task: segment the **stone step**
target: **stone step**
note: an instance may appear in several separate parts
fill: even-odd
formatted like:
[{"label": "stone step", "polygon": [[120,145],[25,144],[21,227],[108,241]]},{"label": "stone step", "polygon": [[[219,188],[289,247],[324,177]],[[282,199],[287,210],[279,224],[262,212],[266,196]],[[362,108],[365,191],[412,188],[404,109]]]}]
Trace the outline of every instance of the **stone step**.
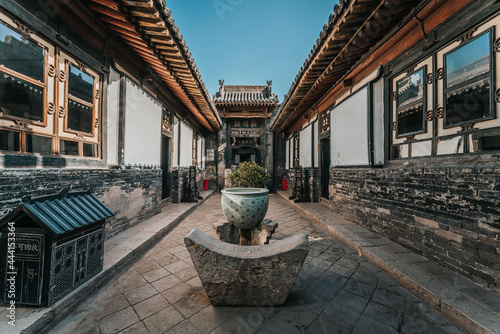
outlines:
[{"label": "stone step", "polygon": [[336,216],[322,203],[295,203],[289,199],[288,192],[279,191],[278,195],[284,198],[291,205],[319,224],[330,233],[370,262],[378,267],[415,295],[431,306],[458,327],[469,333],[500,333],[500,296],[453,272],[414,253],[409,250],[358,225]]},{"label": "stone step", "polygon": [[[0,333],[4,334],[31,333],[37,334],[42,333],[49,333],[52,328],[74,310],[89,296],[96,292],[112,279],[127,269],[138,258],[194,211],[215,192],[211,191],[201,191],[203,199],[196,203],[189,203],[169,204],[163,208],[161,213],[152,217],[105,241],[104,246],[104,257],[103,270],[88,281],[51,306],[44,308],[16,307],[16,326],[9,326],[6,321],[0,321]],[[0,304],[1,309],[0,316],[6,318],[7,304]]]}]

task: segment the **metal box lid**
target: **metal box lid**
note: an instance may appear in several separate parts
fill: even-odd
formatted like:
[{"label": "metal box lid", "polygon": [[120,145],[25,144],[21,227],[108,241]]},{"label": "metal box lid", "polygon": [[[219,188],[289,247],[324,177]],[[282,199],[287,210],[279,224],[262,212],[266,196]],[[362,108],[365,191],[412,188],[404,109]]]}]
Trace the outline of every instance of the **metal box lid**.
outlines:
[{"label": "metal box lid", "polygon": [[90,227],[103,221],[115,215],[111,210],[94,195],[88,192],[84,193],[63,193],[58,195],[29,199],[19,206],[6,216],[0,220],[0,229],[6,224],[11,221],[17,221],[25,216],[47,231],[50,235],[58,237],[67,233]]}]

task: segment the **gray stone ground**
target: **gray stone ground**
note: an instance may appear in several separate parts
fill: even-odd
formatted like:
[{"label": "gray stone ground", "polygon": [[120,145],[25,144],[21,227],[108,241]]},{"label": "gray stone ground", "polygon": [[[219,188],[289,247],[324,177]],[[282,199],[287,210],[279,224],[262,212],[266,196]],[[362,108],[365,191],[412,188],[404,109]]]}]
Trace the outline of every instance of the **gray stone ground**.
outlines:
[{"label": "gray stone ground", "polygon": [[309,241],[311,249],[297,281],[285,305],[278,307],[211,307],[182,240],[192,229],[196,228],[217,237],[211,223],[224,219],[220,205],[220,195],[214,195],[175,229],[143,256],[128,270],[114,279],[96,295],[92,296],[51,333],[205,333],[378,333],[462,333],[445,319],[398,284],[312,222],[276,195],[271,195],[269,212],[266,217],[280,223],[273,240],[303,232],[310,233]]}]

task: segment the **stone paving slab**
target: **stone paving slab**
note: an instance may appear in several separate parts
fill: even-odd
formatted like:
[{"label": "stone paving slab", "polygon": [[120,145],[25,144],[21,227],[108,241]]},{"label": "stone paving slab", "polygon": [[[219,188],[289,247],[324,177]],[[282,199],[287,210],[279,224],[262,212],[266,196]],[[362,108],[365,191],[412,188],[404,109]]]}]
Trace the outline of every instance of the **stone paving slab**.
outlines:
[{"label": "stone paving slab", "polygon": [[303,213],[294,208],[277,195],[271,195],[267,218],[279,223],[278,230],[271,242],[300,233],[309,233],[310,252],[289,297],[283,306],[267,307],[215,307],[211,305],[183,245],[185,236],[194,228],[216,237],[212,224],[223,218],[219,194],[213,196],[142,256],[125,272],[119,275],[89,298],[58,326],[49,332],[54,334],[81,333],[204,333],[409,333],[462,333],[443,317],[353,250],[347,247]]},{"label": "stone paving slab", "polygon": [[[215,191],[202,191],[203,200],[196,204],[192,203],[168,204],[163,208],[161,213],[105,241],[104,248],[103,270],[97,275],[54,304],[46,308],[32,307],[16,307],[16,326],[9,326],[5,320],[7,313],[7,304],[0,303],[0,333],[4,334],[31,333],[41,333],[48,330],[56,323],[63,319],[79,305],[81,300],[94,293],[111,279],[121,272],[139,256],[164,236],[212,195]],[[95,333],[91,329],[88,333]]]},{"label": "stone paving slab", "polygon": [[289,192],[279,192],[280,196],[291,205],[322,226],[349,247],[382,270],[399,283],[437,310],[448,319],[467,332],[474,333],[500,333],[500,296],[426,259],[385,238],[379,237],[360,226],[336,216],[322,203],[298,203],[288,200]]}]

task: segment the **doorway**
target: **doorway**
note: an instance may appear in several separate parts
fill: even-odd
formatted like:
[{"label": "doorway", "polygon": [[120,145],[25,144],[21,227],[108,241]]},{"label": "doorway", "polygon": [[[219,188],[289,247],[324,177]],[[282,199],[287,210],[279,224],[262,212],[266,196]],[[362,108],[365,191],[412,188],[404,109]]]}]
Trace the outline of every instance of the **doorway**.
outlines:
[{"label": "doorway", "polygon": [[170,160],[170,138],[166,136],[162,136],[161,157],[162,181],[162,199],[168,198],[171,194],[170,181],[170,168],[169,164]]},{"label": "doorway", "polygon": [[321,146],[321,172],[320,170],[321,176],[321,197],[324,198],[329,199],[329,191],[330,171],[329,173],[330,167],[330,137],[322,138],[320,144]]},{"label": "doorway", "polygon": [[257,148],[251,147],[240,147],[236,148],[233,148],[232,153],[232,165],[237,165],[242,162],[246,161],[247,162],[255,162],[260,165],[260,160],[259,151]]}]

